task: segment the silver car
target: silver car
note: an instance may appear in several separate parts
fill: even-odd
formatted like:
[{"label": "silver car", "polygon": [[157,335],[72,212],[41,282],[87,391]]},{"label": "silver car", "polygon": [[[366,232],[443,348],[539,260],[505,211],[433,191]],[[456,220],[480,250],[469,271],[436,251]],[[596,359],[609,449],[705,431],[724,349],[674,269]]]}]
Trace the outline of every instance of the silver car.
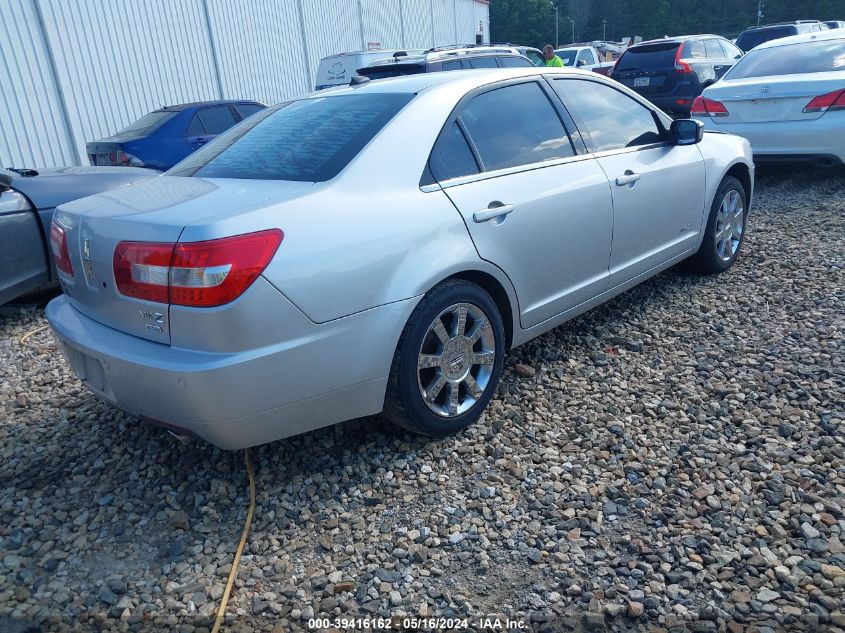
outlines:
[{"label": "silver car", "polygon": [[735,262],[743,240],[755,173],[748,142],[736,136],[703,132],[698,120],[672,121],[632,91],[594,73],[576,70],[522,68],[414,75],[325,91],[272,107],[246,120],[156,179],[59,207],[54,220],[53,247],[65,295],[50,302],[46,314],[74,371],[93,392],[125,410],[229,449],[259,444],[348,419],[382,412],[406,429],[436,436],[455,432],[476,421],[494,393],[507,351],[685,259],[705,274],[723,272]]}]

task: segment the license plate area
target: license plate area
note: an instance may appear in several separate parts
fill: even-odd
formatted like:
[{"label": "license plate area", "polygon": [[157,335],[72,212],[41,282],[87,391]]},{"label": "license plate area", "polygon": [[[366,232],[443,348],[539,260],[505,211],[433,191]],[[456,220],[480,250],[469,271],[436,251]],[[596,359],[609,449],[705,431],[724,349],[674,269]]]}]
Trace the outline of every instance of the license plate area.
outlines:
[{"label": "license plate area", "polygon": [[633,87],[646,87],[650,85],[650,77],[638,77],[633,79]]},{"label": "license plate area", "polygon": [[62,347],[64,355],[76,376],[91,390],[108,400],[114,401],[114,397],[108,384],[102,363],[97,359],[73,347],[62,341]]}]

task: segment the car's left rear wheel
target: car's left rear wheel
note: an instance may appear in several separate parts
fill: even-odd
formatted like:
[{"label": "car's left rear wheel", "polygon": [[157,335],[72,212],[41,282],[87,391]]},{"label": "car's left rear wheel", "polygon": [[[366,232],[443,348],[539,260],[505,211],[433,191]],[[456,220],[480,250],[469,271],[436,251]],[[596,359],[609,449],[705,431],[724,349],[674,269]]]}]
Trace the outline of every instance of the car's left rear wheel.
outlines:
[{"label": "car's left rear wheel", "polygon": [[408,430],[432,436],[442,436],[459,431],[478,419],[492,396],[502,371],[504,352],[504,330],[500,314],[493,299],[480,286],[461,280],[450,280],[438,286],[428,293],[416,308],[404,330],[396,351],[389,381],[384,410],[388,418]]}]

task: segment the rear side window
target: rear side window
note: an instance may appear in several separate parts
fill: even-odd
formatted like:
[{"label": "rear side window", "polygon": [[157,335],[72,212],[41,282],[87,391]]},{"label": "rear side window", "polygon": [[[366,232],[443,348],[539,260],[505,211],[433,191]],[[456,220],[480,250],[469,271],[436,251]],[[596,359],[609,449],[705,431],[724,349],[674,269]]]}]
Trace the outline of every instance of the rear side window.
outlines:
[{"label": "rear side window", "polygon": [[685,45],[684,56],[686,58],[705,58],[707,55],[707,49],[706,49],[703,41],[699,40],[694,40],[689,42]]},{"label": "rear side window", "polygon": [[526,52],[526,57],[531,61],[532,65],[539,67],[546,67],[545,58],[539,53],[535,51],[530,50]]},{"label": "rear side window", "polygon": [[216,178],[236,178],[317,182],[329,180],[338,174],[364,147],[414,96],[407,94],[381,94],[369,93],[305,99],[266,109],[198,150],[169,171],[168,175]]},{"label": "rear side window", "polygon": [[468,175],[479,173],[478,167],[466,139],[457,123],[453,123],[449,129],[438,141],[432,153],[430,164],[431,170],[436,180],[441,181]]},{"label": "rear side window", "polygon": [[186,136],[196,136],[205,134],[205,129],[198,115],[194,114],[190,122],[186,131]]},{"label": "rear side window", "polygon": [[481,57],[471,58],[468,60],[470,64],[471,68],[475,69],[490,68],[498,68],[495,58],[491,56],[492,57]]},{"label": "rear side window", "polygon": [[264,109],[264,107],[260,105],[256,104],[238,104],[234,106],[242,119],[244,119]]},{"label": "rear side window", "polygon": [[845,70],[845,37],[844,39],[816,41],[752,50],[736,63],[726,76],[727,79],[740,79],[766,76],[835,71]]},{"label": "rear side window", "polygon": [[228,106],[218,106],[200,109],[197,113],[197,116],[202,123],[206,134],[219,134],[225,131],[231,127],[236,123],[233,113]]},{"label": "rear side window", "polygon": [[517,67],[531,67],[532,65],[529,61],[520,57],[512,56],[504,56],[498,58],[499,66],[504,68]]},{"label": "rear side window", "polygon": [[580,119],[579,126],[584,125],[592,141],[596,152],[632,147],[660,142],[662,139],[651,111],[638,102],[612,87],[594,81],[571,80],[554,80],[553,86],[566,104],[570,112],[574,111]]},{"label": "rear side window", "polygon": [[551,103],[544,92],[536,82],[528,82],[495,89],[481,94],[473,98],[461,112],[460,117],[478,152],[484,170],[488,171],[530,164],[572,156],[574,152],[569,136]]},{"label": "rear side window", "polygon": [[452,61],[442,62],[442,70],[445,71],[460,70],[463,68],[461,60],[454,60]]},{"label": "rear side window", "polygon": [[726,58],[733,59],[738,59],[742,57],[742,51],[737,47],[730,42],[726,40],[719,40],[719,42],[724,51]]},{"label": "rear side window", "polygon": [[676,51],[680,45],[677,41],[630,48],[620,59],[615,70],[620,71],[648,70],[674,67]]},{"label": "rear side window", "polygon": [[706,52],[706,56],[709,58],[723,58],[724,54],[719,44],[718,40],[713,39],[709,39],[704,41]]}]

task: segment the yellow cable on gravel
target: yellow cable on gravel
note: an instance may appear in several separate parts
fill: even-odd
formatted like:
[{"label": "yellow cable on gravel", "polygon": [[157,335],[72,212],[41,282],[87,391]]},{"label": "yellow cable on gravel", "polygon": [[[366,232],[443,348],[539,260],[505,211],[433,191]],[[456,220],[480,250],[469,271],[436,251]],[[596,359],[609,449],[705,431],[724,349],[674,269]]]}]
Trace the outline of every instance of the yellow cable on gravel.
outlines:
[{"label": "yellow cable on gravel", "polygon": [[249,448],[244,450],[245,460],[248,472],[250,492],[250,503],[240,542],[236,551],[232,566],[211,633],[217,633],[223,622],[226,608],[238,569],[240,558],[246,543],[254,513],[256,501],[256,491],[254,475],[250,455]]},{"label": "yellow cable on gravel", "polygon": [[31,345],[27,345],[26,341],[32,336],[36,334],[49,328],[49,325],[45,325],[34,329],[24,334],[20,339],[20,344],[29,347],[33,349],[38,349],[49,346],[50,344],[42,345],[35,347]]}]

